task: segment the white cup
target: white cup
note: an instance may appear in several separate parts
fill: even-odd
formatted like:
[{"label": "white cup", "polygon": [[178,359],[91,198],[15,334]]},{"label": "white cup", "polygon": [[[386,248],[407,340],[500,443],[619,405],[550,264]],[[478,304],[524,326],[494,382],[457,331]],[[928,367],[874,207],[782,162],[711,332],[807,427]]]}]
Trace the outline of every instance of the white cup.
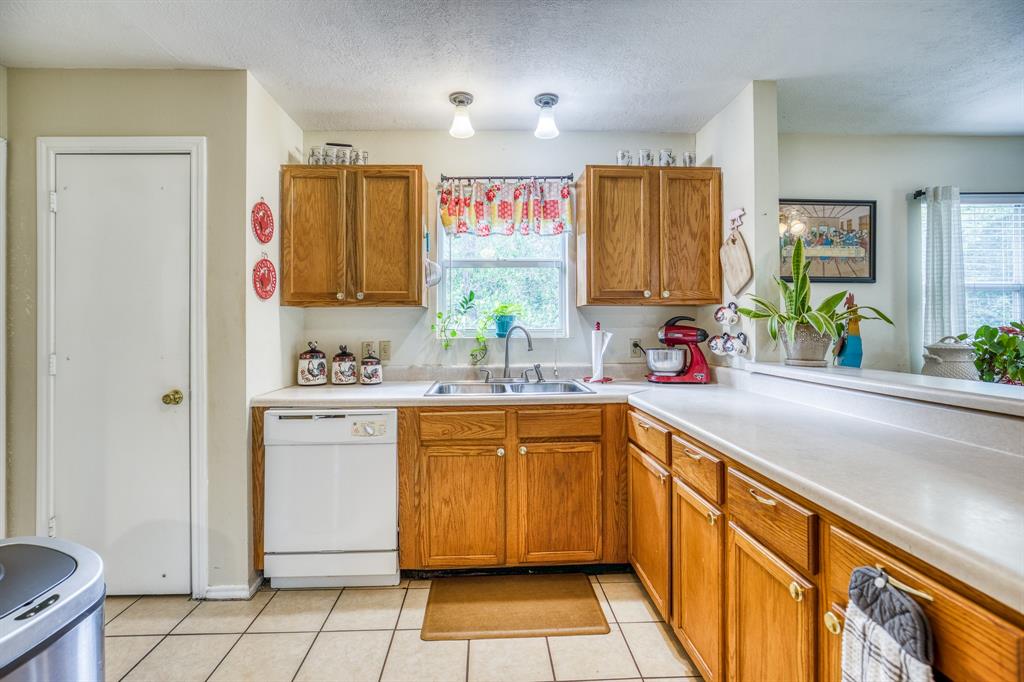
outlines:
[{"label": "white cup", "polygon": [[659,165],[664,166],[676,166],[676,159],[670,148],[662,148],[659,153]]},{"label": "white cup", "polygon": [[638,166],[653,166],[653,155],[650,149],[642,149],[644,148],[638,150]]}]

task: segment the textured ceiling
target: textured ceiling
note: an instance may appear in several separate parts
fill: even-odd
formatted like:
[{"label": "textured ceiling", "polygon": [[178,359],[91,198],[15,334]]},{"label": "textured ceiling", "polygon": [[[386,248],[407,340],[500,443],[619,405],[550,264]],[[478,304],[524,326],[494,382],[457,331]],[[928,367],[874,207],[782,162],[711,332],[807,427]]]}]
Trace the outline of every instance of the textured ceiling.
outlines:
[{"label": "textured ceiling", "polygon": [[469,90],[477,97],[470,110],[476,129],[530,129],[537,121],[533,95],[549,90],[562,96],[555,115],[562,130],[617,130],[694,132],[753,79],[778,80],[780,128],[783,132],[875,133],[1024,133],[1024,4],[1021,0],[905,1],[643,1],[353,0],[342,2],[196,2],[0,0],[0,63],[11,67],[248,68],[305,130],[446,128],[450,121],[449,91]]}]

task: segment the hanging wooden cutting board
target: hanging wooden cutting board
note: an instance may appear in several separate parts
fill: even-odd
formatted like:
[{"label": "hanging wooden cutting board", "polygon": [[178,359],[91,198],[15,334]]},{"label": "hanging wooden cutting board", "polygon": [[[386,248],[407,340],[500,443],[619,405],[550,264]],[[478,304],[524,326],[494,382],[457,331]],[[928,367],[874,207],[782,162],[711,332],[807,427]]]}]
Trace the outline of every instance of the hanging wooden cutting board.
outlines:
[{"label": "hanging wooden cutting board", "polygon": [[751,261],[744,238],[738,229],[731,229],[720,249],[720,257],[725,281],[733,296],[738,296],[751,280],[753,274]]}]

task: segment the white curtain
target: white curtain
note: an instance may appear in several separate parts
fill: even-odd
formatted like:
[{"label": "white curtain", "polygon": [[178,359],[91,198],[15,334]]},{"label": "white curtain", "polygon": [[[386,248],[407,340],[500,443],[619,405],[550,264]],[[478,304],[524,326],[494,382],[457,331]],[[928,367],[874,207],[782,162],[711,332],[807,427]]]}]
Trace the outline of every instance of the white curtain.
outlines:
[{"label": "white curtain", "polygon": [[925,188],[925,235],[923,252],[924,258],[924,301],[923,344],[931,344],[946,336],[966,333],[966,298],[964,274],[959,188],[954,186]]}]

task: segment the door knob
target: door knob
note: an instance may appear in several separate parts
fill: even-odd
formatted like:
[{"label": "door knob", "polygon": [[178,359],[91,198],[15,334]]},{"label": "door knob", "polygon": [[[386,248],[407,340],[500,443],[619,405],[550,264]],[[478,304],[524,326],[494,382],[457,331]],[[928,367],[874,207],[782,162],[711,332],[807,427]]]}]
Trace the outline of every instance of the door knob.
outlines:
[{"label": "door knob", "polygon": [[165,405],[178,405],[182,403],[184,396],[181,390],[178,389],[174,389],[164,394],[161,399]]}]

